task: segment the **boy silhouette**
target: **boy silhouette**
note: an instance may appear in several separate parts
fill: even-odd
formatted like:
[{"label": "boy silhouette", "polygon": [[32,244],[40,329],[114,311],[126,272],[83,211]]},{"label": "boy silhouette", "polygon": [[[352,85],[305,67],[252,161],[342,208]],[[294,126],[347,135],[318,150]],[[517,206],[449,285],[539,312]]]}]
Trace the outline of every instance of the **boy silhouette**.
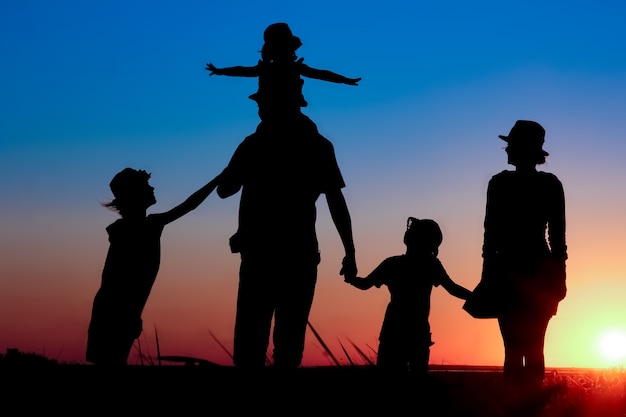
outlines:
[{"label": "boy silhouette", "polygon": [[150,174],[143,170],[126,168],[114,176],[109,184],[115,199],[102,205],[117,211],[122,216],[106,228],[110,244],[102,273],[101,284],[94,298],[88,333],[86,360],[97,365],[114,366],[126,365],[132,345],[142,332],[142,321],[141,316],[159,269],[161,252],[160,239],[165,226],[198,207],[217,186],[219,175],[195,192],[182,203],[168,211],[146,215],[147,208],[156,203],[153,187],[149,184]]}]

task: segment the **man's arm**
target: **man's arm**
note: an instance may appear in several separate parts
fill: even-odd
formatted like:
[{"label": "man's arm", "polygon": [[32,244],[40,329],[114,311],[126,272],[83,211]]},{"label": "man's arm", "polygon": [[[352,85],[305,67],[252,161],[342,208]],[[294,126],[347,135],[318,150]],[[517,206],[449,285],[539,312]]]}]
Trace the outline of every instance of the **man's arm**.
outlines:
[{"label": "man's arm", "polygon": [[351,220],[348,208],[343,194],[340,188],[325,193],[331,217],[339,234],[341,240],[344,247],[345,253],[340,274],[349,279],[356,277],[358,271],[356,263]]}]

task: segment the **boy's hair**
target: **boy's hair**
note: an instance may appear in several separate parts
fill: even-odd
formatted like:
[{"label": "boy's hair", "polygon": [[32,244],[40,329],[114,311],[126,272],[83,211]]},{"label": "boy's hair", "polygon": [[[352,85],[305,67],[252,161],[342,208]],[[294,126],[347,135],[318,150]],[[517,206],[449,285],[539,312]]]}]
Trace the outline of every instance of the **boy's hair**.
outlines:
[{"label": "boy's hair", "polygon": [[123,209],[126,203],[131,200],[137,194],[137,190],[144,185],[150,178],[152,175],[144,170],[137,170],[130,168],[125,168],[114,176],[109,185],[114,197],[114,199],[110,202],[102,204],[106,207],[118,210]]},{"label": "boy's hair", "polygon": [[414,217],[408,217],[407,222],[407,228],[405,232],[403,241],[406,246],[409,247],[421,246],[427,248],[436,255],[438,253],[438,249],[442,242],[443,238],[442,232],[437,222],[431,219],[418,219]]}]

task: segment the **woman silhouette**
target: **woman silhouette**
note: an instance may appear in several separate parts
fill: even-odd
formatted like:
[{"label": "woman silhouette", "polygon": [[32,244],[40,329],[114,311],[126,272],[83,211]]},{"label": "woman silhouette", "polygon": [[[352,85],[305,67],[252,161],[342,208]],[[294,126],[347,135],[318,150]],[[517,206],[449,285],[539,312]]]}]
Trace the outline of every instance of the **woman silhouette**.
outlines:
[{"label": "woman silhouette", "polygon": [[[556,314],[558,303],[567,295],[565,287],[567,250],[565,239],[565,208],[563,185],[554,174],[537,170],[536,166],[545,163],[548,153],[542,149],[545,133],[544,128],[537,122],[518,119],[508,136],[498,136],[507,143],[506,150],[509,164],[515,166],[515,171],[505,170],[493,176],[488,184],[482,253],[483,259],[483,274],[480,282],[464,308],[476,317],[497,317],[504,345],[504,376],[510,381],[527,388],[541,388],[545,372],[544,341],[549,320]],[[478,310],[486,306],[495,306],[491,316],[480,316]]]}]

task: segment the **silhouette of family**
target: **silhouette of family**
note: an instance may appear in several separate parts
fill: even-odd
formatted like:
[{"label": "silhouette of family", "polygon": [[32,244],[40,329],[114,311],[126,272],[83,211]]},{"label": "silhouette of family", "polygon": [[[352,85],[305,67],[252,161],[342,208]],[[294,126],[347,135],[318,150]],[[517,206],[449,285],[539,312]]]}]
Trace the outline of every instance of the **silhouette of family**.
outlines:
[{"label": "silhouette of family", "polygon": [[249,97],[257,102],[260,121],[256,129],[239,144],[223,170],[181,204],[163,213],[147,214],[147,209],[156,203],[148,172],[128,167],[115,175],[109,185],[115,199],[103,206],[116,210],[121,217],[106,228],[110,244],[102,273],[101,284],[95,296],[88,331],[86,360],[97,365],[126,366],[131,347],[142,331],[142,313],[159,270],[161,234],[165,226],[198,207],[214,191],[224,200],[240,192],[238,227],[229,240],[231,252],[239,254],[240,261],[233,348],[233,366],[244,369],[266,368],[268,342],[273,341],[272,364],[277,369],[295,369],[301,365],[308,319],[314,297],[321,254],[316,233],[316,202],[323,195],[345,252],[339,272],[345,282],[361,290],[385,285],[391,294],[379,335],[377,368],[421,375],[427,374],[432,339],[429,321],[431,289],[440,285],[453,296],[464,300],[463,309],[475,318],[497,318],[505,350],[504,376],[512,382],[528,388],[541,386],[545,370],[543,351],[546,329],[566,291],[565,207],[563,186],[554,174],[536,170],[546,159],[544,128],[535,121],[518,120],[507,136],[498,136],[506,142],[507,162],[516,168],[495,174],[489,182],[484,222],[483,265],[480,280],[473,292],[452,280],[437,256],[444,237],[436,220],[409,216],[404,234],[405,253],[386,258],[364,278],[358,275],[350,213],[342,190],[346,186],[331,142],[319,132],[315,123],[300,110],[308,104],[302,93],[303,77],[356,86],[360,80],[307,66],[295,53],[302,43],[285,22],[267,26],[260,59],[256,65],[219,68],[209,63],[206,67],[210,74],[259,78],[257,91]]}]

